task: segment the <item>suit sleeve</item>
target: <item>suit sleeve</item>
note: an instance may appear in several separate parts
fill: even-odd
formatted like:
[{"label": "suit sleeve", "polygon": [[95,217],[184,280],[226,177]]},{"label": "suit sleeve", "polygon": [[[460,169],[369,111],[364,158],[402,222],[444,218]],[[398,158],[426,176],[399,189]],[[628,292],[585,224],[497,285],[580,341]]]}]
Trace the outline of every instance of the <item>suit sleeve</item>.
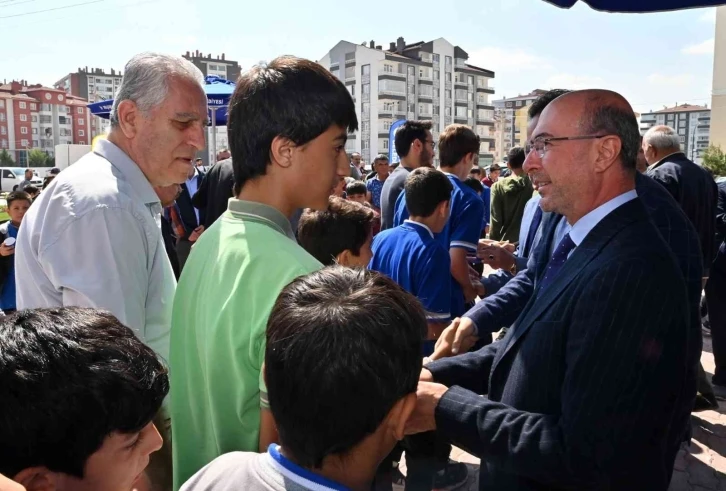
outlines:
[{"label": "suit sleeve", "polygon": [[[496,464],[507,471],[558,489],[606,489],[611,470],[636,452],[647,449],[658,426],[651,422],[652,415],[663,414],[663,407],[672,407],[681,390],[677,380],[683,381],[684,349],[687,334],[683,327],[688,324],[684,283],[675,281],[675,269],[665,268],[665,274],[654,264],[632,258],[606,265],[594,276],[582,279],[566,338],[566,370],[562,383],[560,415],[539,414],[516,409],[499,402],[490,401],[460,387],[452,387],[441,399],[436,409],[436,426],[459,446]],[[673,285],[664,291],[662,284]],[[656,299],[643,305],[647,298]]]},{"label": "suit sleeve", "polygon": [[490,230],[489,237],[493,240],[502,240],[502,209],[503,205],[502,194],[499,190],[502,189],[495,184],[491,189],[491,207]]},{"label": "suit sleeve", "polygon": [[485,292],[487,296],[493,295],[500,291],[502,287],[508,283],[513,277],[512,273],[500,269],[481,279],[481,281],[485,288]]},{"label": "suit sleeve", "polygon": [[200,223],[206,223],[202,215],[208,205],[208,189],[210,181],[210,174],[215,170],[211,170],[204,175],[196,193],[191,199],[194,207],[200,210]]},{"label": "suit sleeve", "polygon": [[435,382],[448,386],[454,385],[476,394],[487,394],[489,376],[497,351],[502,345],[502,341],[498,341],[483,347],[477,351],[446,358],[429,363],[424,367],[432,373]]},{"label": "suit sleeve", "polygon": [[668,172],[666,168],[662,166],[653,170],[650,176],[664,187],[678,203],[680,201],[680,187],[676,178]]}]

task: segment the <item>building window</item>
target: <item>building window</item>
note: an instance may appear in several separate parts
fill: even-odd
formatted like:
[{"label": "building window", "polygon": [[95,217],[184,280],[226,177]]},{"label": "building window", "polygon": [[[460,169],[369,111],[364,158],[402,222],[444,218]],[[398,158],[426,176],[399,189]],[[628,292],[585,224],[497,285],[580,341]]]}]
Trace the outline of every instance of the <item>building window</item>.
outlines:
[{"label": "building window", "polygon": [[21,114],[19,115],[20,121],[25,122],[27,121],[27,115],[25,114]]},{"label": "building window", "polygon": [[38,134],[38,129],[36,128],[32,128],[31,131],[31,133],[35,135],[36,134]]},{"label": "building window", "polygon": [[40,123],[43,124],[50,124],[52,121],[52,117],[48,115],[41,115],[40,118]]},{"label": "building window", "polygon": [[458,106],[454,109],[456,109],[455,115],[458,117],[466,117],[467,115],[467,108],[465,107]]},{"label": "building window", "polygon": [[20,128],[21,130],[21,134],[28,134],[28,128],[26,127],[22,127]]},{"label": "building window", "polygon": [[435,53],[433,55],[433,60],[435,63],[439,63],[440,59],[440,55]]},{"label": "building window", "polygon": [[432,97],[433,95],[433,86],[429,85],[421,85],[419,89],[419,95],[421,96],[425,96]]},{"label": "building window", "polygon": [[450,117],[452,113],[451,107],[446,107],[445,110],[445,116],[449,116]]},{"label": "building window", "polygon": [[32,145],[35,149],[36,148],[38,147],[38,141],[36,140],[32,140]]},{"label": "building window", "polygon": [[85,136],[85,134],[84,130],[78,130],[78,136],[81,137]]},{"label": "building window", "polygon": [[468,76],[467,81],[469,86],[473,86],[474,84],[474,77],[472,76]]},{"label": "building window", "polygon": [[383,71],[386,73],[393,73],[393,68],[392,66],[388,64],[384,64]]},{"label": "building window", "polygon": [[355,67],[353,66],[349,67],[346,67],[345,70],[345,78],[346,80],[355,78]]},{"label": "building window", "polygon": [[439,80],[440,78],[440,71],[438,70],[434,70],[433,72],[433,76],[434,80]]},{"label": "building window", "polygon": [[26,139],[22,139],[21,141],[21,145],[22,147],[26,147],[30,146],[28,144],[28,140]]},{"label": "building window", "polygon": [[387,139],[383,139],[383,148],[384,150],[388,150],[389,148],[389,140]]},{"label": "building window", "polygon": [[452,74],[449,72],[448,71],[445,75],[445,81],[447,82],[451,82],[452,80]]},{"label": "building window", "polygon": [[370,94],[370,84],[362,84],[362,93],[365,94]]},{"label": "building window", "polygon": [[38,117],[34,115],[30,117],[32,122],[36,122],[38,121]]},{"label": "building window", "polygon": [[409,76],[415,76],[415,67],[413,66],[408,66],[407,68],[407,72]]},{"label": "building window", "polygon": [[100,78],[96,78],[95,81],[95,83],[102,83],[101,79]]},{"label": "building window", "polygon": [[6,139],[3,139],[0,143],[2,147],[2,148],[6,148],[8,147],[8,143]]},{"label": "building window", "polygon": [[78,120],[78,124],[80,125],[84,125],[85,123],[84,119],[83,118],[79,118]]},{"label": "building window", "polygon": [[5,115],[4,113],[0,113],[0,122],[4,122],[5,120]]},{"label": "building window", "polygon": [[445,69],[450,72],[452,64],[452,59],[450,56],[446,56],[445,59]]},{"label": "building window", "polygon": [[27,105],[26,106],[26,102],[21,101],[20,103],[19,101],[19,108],[22,109],[26,109]]},{"label": "building window", "polygon": [[[366,65],[362,65],[361,70],[362,75],[370,75],[370,65],[368,64]],[[347,73],[347,68],[346,71]]]},{"label": "building window", "polygon": [[5,135],[7,134],[7,131],[5,127],[3,126],[1,127],[0,128],[0,134]]},{"label": "building window", "polygon": [[362,132],[366,132],[370,131],[370,122],[368,121],[362,121],[361,124],[361,130]]},{"label": "building window", "polygon": [[679,120],[685,120],[687,115],[682,113],[683,114],[679,114]]},{"label": "building window", "polygon": [[4,108],[5,106],[5,102],[4,100],[0,100],[0,108]]},{"label": "building window", "polygon": [[67,124],[67,118],[63,116],[59,116],[59,124]]},{"label": "building window", "polygon": [[83,114],[83,109],[84,108],[81,107],[77,108],[77,114]]},{"label": "building window", "polygon": [[445,98],[447,99],[451,99],[452,93],[453,92],[449,89],[445,89]]},{"label": "building window", "polygon": [[37,105],[35,103],[31,103],[30,107],[33,111],[37,110]]}]

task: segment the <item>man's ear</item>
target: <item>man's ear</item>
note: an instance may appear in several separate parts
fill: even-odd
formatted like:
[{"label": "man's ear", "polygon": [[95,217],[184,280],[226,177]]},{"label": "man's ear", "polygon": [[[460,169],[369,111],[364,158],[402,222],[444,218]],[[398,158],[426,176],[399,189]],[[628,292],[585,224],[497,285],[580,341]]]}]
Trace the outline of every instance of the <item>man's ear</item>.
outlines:
[{"label": "man's ear", "polygon": [[117,116],[120,128],[126,138],[130,139],[138,135],[140,119],[143,117],[136,103],[130,100],[124,100],[119,103],[117,109]]},{"label": "man's ear", "polygon": [[594,169],[599,172],[603,172],[617,162],[622,146],[620,138],[613,136],[609,136],[601,139],[600,143],[598,146],[598,154]]},{"label": "man's ear", "polygon": [[403,439],[405,435],[405,427],[408,420],[411,416],[416,406],[416,393],[414,392],[405,396],[396,402],[388,415],[387,419],[389,427],[392,432],[395,439],[399,441]]},{"label": "man's ear", "polygon": [[270,161],[273,165],[277,165],[284,168],[289,168],[292,164],[293,156],[293,152],[296,146],[290,139],[277,135],[272,142],[270,152]]},{"label": "man's ear", "polygon": [[30,491],[54,491],[56,488],[53,473],[45,467],[32,467],[23,470],[14,477],[14,481],[20,486],[12,487],[5,487],[4,483],[0,482],[0,491],[19,491],[23,489]]},{"label": "man's ear", "polygon": [[348,248],[337,255],[335,259],[336,263],[342,266],[349,267],[350,267],[351,263],[351,259],[352,253]]}]

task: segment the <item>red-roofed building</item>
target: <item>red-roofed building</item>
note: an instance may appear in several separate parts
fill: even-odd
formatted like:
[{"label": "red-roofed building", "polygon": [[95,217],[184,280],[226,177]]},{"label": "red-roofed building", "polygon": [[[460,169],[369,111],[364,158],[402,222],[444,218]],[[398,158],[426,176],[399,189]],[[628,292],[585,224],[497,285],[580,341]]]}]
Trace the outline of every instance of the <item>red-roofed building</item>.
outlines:
[{"label": "red-roofed building", "polygon": [[90,114],[86,106],[87,100],[67,94],[62,90],[46,87],[39,84],[30,86],[24,81],[15,81],[0,85],[0,150],[7,150],[19,165],[25,165],[28,149],[38,148],[53,156],[57,144],[90,144],[92,137]]}]

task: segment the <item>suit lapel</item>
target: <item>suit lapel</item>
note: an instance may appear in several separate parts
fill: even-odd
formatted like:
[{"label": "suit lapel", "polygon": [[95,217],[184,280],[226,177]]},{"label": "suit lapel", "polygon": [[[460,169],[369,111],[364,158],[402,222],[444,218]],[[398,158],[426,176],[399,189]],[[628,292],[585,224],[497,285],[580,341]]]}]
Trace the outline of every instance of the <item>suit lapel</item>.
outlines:
[{"label": "suit lapel", "polygon": [[[540,292],[540,286],[543,274],[549,259],[550,246],[542,252],[542,258],[538,258],[538,269],[532,296],[518,319],[513,326],[508,336],[509,340],[500,352],[495,360],[492,371],[496,370],[499,363],[532,326],[537,319],[553,304],[561,294],[577,277],[584,267],[592,261],[614,236],[618,234],[622,228],[636,220],[647,217],[645,210],[639,199],[635,199],[623,205],[612,212],[593,228],[582,243],[575,249],[558,274],[544,291]],[[551,246],[557,222],[555,221],[554,228],[550,228],[546,245]]]}]

